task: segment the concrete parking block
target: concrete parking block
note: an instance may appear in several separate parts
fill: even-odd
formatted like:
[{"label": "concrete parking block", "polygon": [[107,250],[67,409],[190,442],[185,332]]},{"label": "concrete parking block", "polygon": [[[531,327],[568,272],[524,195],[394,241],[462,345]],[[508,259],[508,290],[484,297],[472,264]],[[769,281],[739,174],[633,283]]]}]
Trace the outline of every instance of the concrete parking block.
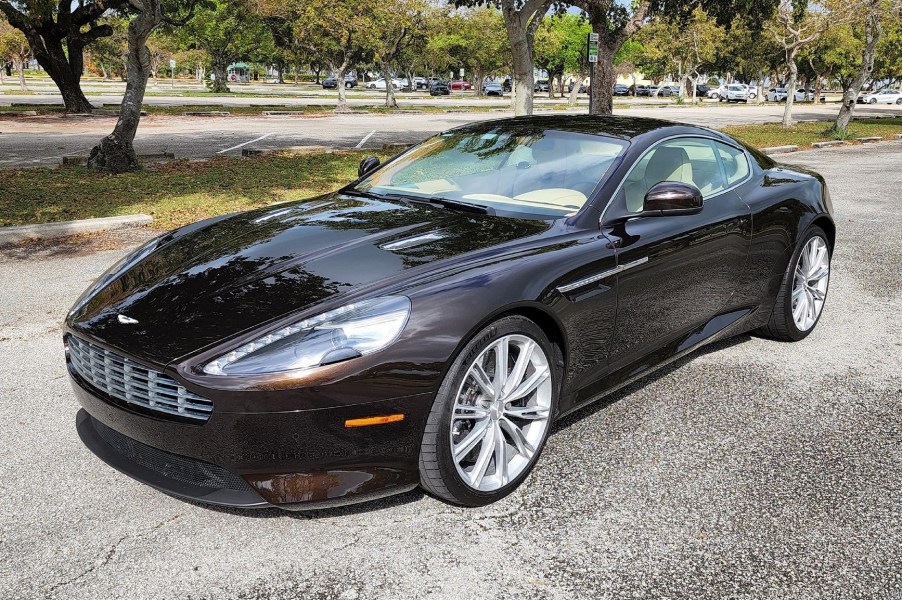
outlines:
[{"label": "concrete parking block", "polygon": [[29,239],[48,239],[64,237],[79,234],[151,225],[154,218],[145,214],[132,215],[108,217],[51,223],[8,227],[0,228],[0,245],[10,244]]},{"label": "concrete parking block", "polygon": [[183,115],[186,116],[197,116],[206,117],[210,116],[215,117],[226,116],[230,116],[230,112],[226,111],[192,111],[188,112],[184,112]]},{"label": "concrete parking block", "polygon": [[871,136],[869,137],[862,137],[856,138],[858,142],[865,143],[877,142],[882,141],[883,138],[879,136]]},{"label": "concrete parking block", "polygon": [[845,145],[847,142],[839,140],[833,141],[816,142],[812,144],[814,148],[824,148]]},{"label": "concrete parking block", "polygon": [[762,153],[770,155],[771,154],[789,153],[798,151],[798,146],[794,145],[784,145],[782,146],[761,148]]}]

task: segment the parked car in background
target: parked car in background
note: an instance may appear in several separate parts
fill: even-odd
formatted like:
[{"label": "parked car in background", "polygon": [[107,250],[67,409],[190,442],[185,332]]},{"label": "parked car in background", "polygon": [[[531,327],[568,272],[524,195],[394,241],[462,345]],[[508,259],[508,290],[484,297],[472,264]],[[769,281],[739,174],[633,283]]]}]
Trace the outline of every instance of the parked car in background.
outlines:
[{"label": "parked car in background", "polygon": [[624,84],[615,84],[613,90],[613,94],[616,96],[626,96],[630,94],[630,88]]},{"label": "parked car in background", "polygon": [[503,96],[504,92],[502,84],[497,82],[485,82],[482,89],[483,93],[487,96]]},{"label": "parked car in background", "polygon": [[466,81],[462,80],[457,80],[451,82],[449,86],[451,90],[456,91],[467,91],[472,89],[472,84]]},{"label": "parked car in background", "polygon": [[897,104],[902,105],[902,91],[898,90],[885,89],[880,91],[859,96],[858,101],[859,103],[872,104],[884,103],[885,104]]},{"label": "parked car in background", "polygon": [[[382,78],[375,80],[366,83],[366,89],[386,90],[387,84],[386,80]],[[401,81],[397,79],[392,79],[391,82],[392,87],[396,90],[400,89],[402,85]]]},{"label": "parked car in background", "polygon": [[[336,89],[338,85],[337,79],[333,76],[331,76],[322,81],[322,87],[325,89]],[[344,84],[345,88],[352,88],[358,86],[358,81],[355,75],[346,75],[345,77]]]},{"label": "parked car in background", "polygon": [[670,85],[662,87],[662,92],[667,89],[668,93],[666,94],[660,93],[659,95],[679,96],[680,92],[680,86],[676,85]]},{"label": "parked car in background", "polygon": [[718,100],[722,102],[746,102],[749,98],[749,87],[743,84],[730,84],[722,87],[718,92]]},{"label": "parked car in background", "polygon": [[430,95],[435,96],[450,95],[450,88],[446,82],[439,80],[433,80],[430,86]]},{"label": "parked car in background", "polygon": [[430,85],[430,81],[427,78],[418,76],[413,78],[414,86],[415,90],[424,90],[428,89]]},{"label": "parked car in background", "polygon": [[546,79],[540,79],[535,81],[534,86],[534,92],[549,92],[549,81]]},{"label": "parked car in background", "polygon": [[695,90],[696,88],[696,97],[706,97],[711,88],[706,84],[697,84]]},{"label": "parked car in background", "polygon": [[[771,88],[765,96],[765,99],[770,102],[785,102],[789,93],[786,88],[780,87],[778,88]],[[806,90],[801,89],[794,92],[794,102],[814,102],[815,90],[813,89]],[[826,101],[825,95],[821,94],[818,101],[822,103]]]}]

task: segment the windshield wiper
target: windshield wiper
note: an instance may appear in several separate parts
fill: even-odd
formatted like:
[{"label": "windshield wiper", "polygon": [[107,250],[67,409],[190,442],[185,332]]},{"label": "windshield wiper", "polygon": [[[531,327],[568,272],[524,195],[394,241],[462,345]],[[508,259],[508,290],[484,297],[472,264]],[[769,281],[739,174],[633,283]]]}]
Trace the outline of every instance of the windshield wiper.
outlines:
[{"label": "windshield wiper", "polygon": [[453,210],[458,210],[464,212],[469,212],[481,214],[493,214],[490,208],[482,205],[432,196],[424,197],[413,195],[394,193],[382,195],[383,198],[390,199],[395,199],[419,204],[436,205]]}]

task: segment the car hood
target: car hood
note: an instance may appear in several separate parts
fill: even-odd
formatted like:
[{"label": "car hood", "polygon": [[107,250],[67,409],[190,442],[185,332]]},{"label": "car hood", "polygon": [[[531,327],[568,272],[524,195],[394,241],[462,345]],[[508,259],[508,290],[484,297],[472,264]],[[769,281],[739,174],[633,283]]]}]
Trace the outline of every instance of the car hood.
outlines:
[{"label": "car hood", "polygon": [[[445,209],[353,197],[337,193],[310,200],[242,213],[174,231],[161,238],[156,249],[97,293],[67,318],[68,327],[133,355],[164,365],[259,325],[366,287],[371,293],[398,280],[447,268],[473,258],[473,254],[497,246],[517,246],[517,240],[545,232],[550,226],[548,222],[457,212]],[[121,324],[119,315],[129,318]]]}]

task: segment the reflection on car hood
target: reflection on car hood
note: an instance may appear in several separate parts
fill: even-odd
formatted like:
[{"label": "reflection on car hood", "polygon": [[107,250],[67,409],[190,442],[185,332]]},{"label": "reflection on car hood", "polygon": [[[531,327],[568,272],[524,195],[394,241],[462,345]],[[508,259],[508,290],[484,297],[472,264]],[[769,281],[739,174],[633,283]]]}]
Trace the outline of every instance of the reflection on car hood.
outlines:
[{"label": "reflection on car hood", "polygon": [[[185,227],[161,239],[159,248],[104,289],[68,319],[69,326],[105,342],[161,364],[169,362],[278,317],[306,308],[356,288],[443,269],[469,258],[472,253],[548,230],[547,222],[458,213],[442,209],[331,194],[314,200],[286,204],[217,219],[206,225]],[[124,326],[117,320],[120,313],[138,321]]]}]

